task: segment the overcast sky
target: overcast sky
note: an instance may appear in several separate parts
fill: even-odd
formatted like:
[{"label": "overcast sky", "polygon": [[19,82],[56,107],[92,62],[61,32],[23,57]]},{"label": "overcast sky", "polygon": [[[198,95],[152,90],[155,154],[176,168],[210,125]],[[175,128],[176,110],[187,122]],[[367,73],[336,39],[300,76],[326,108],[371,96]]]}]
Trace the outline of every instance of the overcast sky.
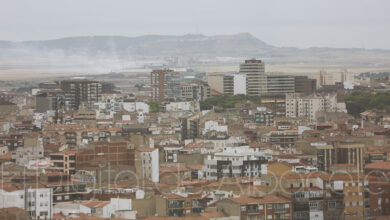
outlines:
[{"label": "overcast sky", "polygon": [[181,35],[189,33],[210,35],[248,32],[267,43],[278,46],[293,46],[303,48],[314,46],[372,48],[390,49],[390,0],[266,0],[145,0],[4,0],[0,0],[0,39],[16,41],[52,39],[71,36],[96,35],[113,35],[136,36],[150,34]]}]

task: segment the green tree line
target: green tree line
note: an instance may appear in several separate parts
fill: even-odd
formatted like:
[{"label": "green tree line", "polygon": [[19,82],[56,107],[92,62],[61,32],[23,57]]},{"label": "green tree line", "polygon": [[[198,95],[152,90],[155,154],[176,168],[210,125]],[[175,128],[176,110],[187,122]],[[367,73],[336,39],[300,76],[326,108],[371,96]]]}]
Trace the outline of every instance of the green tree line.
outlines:
[{"label": "green tree line", "polygon": [[369,110],[377,109],[378,110],[390,110],[390,93],[386,92],[383,92],[374,94],[359,92],[353,92],[355,93],[348,94],[344,96],[345,101],[347,110],[349,114],[354,115],[356,118],[362,112]]}]

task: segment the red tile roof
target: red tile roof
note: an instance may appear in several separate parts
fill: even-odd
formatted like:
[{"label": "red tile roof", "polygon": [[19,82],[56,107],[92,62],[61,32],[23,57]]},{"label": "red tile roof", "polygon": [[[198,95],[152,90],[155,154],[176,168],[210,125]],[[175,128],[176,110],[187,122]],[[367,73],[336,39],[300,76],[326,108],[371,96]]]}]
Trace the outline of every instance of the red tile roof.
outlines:
[{"label": "red tile roof", "polygon": [[83,200],[82,205],[86,206],[90,208],[101,208],[106,206],[111,203],[108,201],[84,201]]},{"label": "red tile roof", "polygon": [[383,162],[376,162],[365,165],[365,168],[368,169],[386,170],[390,170],[390,161],[387,161]]},{"label": "red tile roof", "polygon": [[156,148],[152,148],[140,147],[141,148],[136,148],[136,151],[145,152],[152,152],[152,151],[156,150]]}]

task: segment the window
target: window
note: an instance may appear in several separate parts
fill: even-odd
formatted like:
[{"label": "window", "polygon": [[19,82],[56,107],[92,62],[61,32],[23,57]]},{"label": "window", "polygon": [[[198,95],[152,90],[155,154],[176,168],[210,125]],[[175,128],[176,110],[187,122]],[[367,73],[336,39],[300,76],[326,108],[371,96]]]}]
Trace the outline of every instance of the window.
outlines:
[{"label": "window", "polygon": [[273,205],[271,204],[267,204],[267,209],[272,209],[273,207]]},{"label": "window", "polygon": [[268,219],[272,219],[272,215],[268,215],[267,218]]},{"label": "window", "polygon": [[310,209],[313,210],[317,210],[318,206],[318,203],[316,202],[310,202],[309,205]]},{"label": "window", "polygon": [[241,211],[246,211],[246,206],[241,206]]},{"label": "window", "polygon": [[60,201],[62,200],[62,196],[57,196],[57,200]]},{"label": "window", "polygon": [[264,208],[263,205],[258,205],[258,209],[261,210],[265,209]]},{"label": "window", "polygon": [[286,203],[285,206],[286,209],[290,207],[288,203]]},{"label": "window", "polygon": [[40,212],[40,216],[47,216],[48,214],[48,212]]},{"label": "window", "polygon": [[349,202],[345,202],[345,206],[350,206],[350,203]]}]

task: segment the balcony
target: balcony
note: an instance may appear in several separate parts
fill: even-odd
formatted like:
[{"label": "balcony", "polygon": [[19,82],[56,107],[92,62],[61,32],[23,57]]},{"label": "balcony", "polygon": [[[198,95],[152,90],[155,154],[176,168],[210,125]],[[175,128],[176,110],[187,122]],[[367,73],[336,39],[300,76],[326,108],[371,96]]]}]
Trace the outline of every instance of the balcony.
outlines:
[{"label": "balcony", "polygon": [[286,212],[286,210],[283,206],[283,208],[274,208],[273,211],[276,212]]}]

